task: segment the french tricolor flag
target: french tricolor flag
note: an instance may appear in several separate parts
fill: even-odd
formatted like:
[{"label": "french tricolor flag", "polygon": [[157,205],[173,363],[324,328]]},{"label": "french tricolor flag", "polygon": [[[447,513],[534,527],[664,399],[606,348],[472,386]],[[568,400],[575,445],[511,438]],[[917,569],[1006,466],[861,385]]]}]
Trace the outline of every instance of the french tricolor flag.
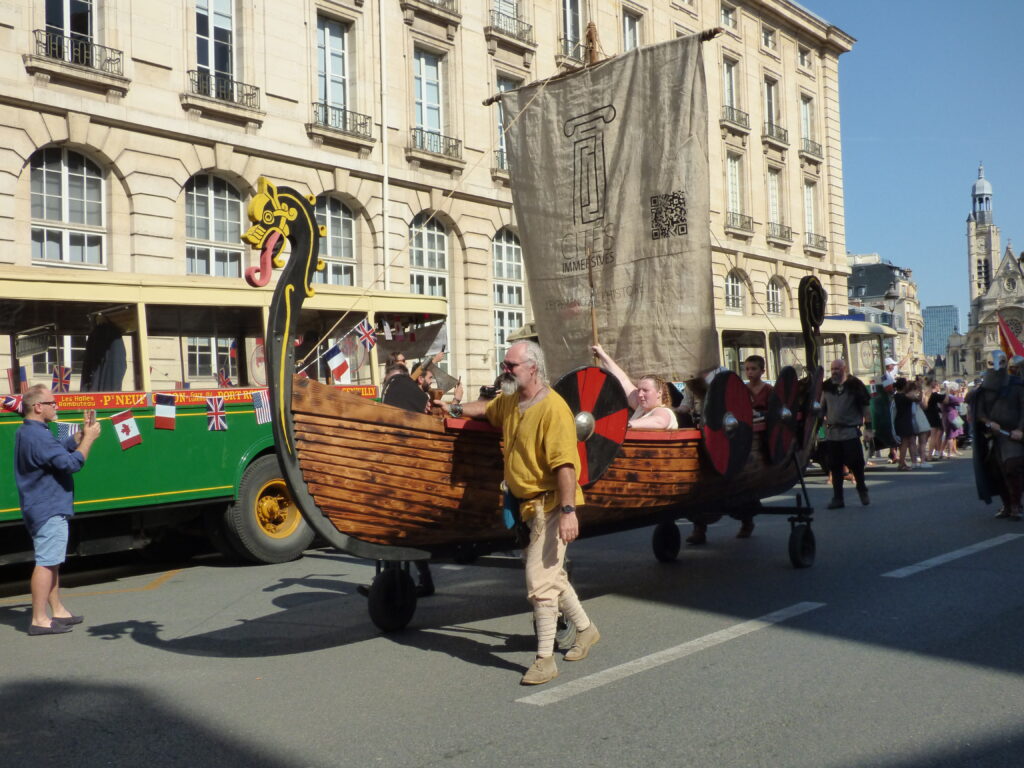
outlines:
[{"label": "french tricolor flag", "polygon": [[326,360],[335,381],[341,379],[349,367],[348,361],[337,344],[329,349],[326,355]]},{"label": "french tricolor flag", "polygon": [[176,403],[175,396],[170,394],[154,394],[155,413],[154,426],[157,429],[174,430],[176,425]]}]

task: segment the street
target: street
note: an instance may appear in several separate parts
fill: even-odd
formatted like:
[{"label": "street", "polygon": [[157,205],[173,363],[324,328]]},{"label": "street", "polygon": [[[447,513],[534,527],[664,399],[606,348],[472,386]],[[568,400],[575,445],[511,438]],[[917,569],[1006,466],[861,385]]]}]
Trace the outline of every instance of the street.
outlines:
[{"label": "street", "polygon": [[581,541],[571,547],[574,583],[603,637],[585,661],[559,664],[560,677],[548,685],[525,689],[518,682],[534,651],[531,618],[517,567],[434,565],[437,595],[421,601],[407,631],[383,636],[372,624],[356,587],[372,579],[374,565],[328,550],[313,550],[300,560],[279,566],[234,567],[211,555],[167,568],[78,569],[65,579],[65,602],[87,621],[66,636],[28,637],[28,588],[23,569],[0,583],[0,632],[4,634],[0,695],[4,766],[317,766],[829,766],[1017,766],[1024,746],[1021,641],[1024,526],[992,517],[998,508],[976,501],[969,457],[906,474],[889,466],[868,473],[872,504],[863,508],[849,485],[844,510],[826,511],[831,492],[820,475],[809,480],[818,553],[814,567],[796,571],[787,556],[789,525],[783,516],[758,515],[752,539],[735,540],[737,522],[727,518],[710,528],[705,547],[686,546],[675,564],[659,564],[651,554],[649,529]]}]

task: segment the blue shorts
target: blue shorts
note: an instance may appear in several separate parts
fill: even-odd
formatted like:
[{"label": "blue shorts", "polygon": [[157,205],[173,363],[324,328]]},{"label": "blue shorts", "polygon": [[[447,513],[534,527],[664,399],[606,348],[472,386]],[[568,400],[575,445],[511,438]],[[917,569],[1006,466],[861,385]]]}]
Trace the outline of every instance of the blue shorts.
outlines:
[{"label": "blue shorts", "polygon": [[40,566],[56,566],[61,564],[65,561],[68,541],[68,525],[67,516],[57,515],[50,518],[44,523],[33,537],[33,542],[36,564]]}]

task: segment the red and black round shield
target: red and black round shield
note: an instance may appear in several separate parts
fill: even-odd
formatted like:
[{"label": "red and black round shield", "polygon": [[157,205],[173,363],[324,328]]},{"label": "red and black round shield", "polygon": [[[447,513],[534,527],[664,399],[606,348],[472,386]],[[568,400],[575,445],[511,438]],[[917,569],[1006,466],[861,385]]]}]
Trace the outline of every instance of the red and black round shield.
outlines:
[{"label": "red and black round shield", "polygon": [[709,387],[704,406],[703,443],[708,456],[715,470],[724,477],[731,478],[742,469],[750,453],[753,437],[753,413],[751,396],[746,386],[733,371],[724,371],[716,374]]},{"label": "red and black round shield", "polygon": [[630,413],[627,398],[619,381],[606,370],[595,367],[584,367],[566,374],[554,385],[554,389],[564,398],[575,416],[578,442],[577,446],[581,464],[579,483],[585,487],[595,482],[604,472],[617,455],[624,440]]},{"label": "red and black round shield", "polygon": [[766,437],[769,460],[773,465],[779,465],[788,458],[796,440],[797,422],[797,402],[799,390],[797,373],[793,367],[787,366],[780,373],[775,383],[766,418]]}]

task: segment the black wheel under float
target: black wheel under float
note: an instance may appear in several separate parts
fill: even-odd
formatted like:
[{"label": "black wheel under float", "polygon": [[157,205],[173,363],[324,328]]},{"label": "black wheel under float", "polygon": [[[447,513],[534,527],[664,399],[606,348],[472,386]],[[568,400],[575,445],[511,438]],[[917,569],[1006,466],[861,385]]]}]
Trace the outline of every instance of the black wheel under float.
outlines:
[{"label": "black wheel under float", "polygon": [[796,423],[797,403],[799,384],[797,374],[793,367],[787,365],[780,373],[776,381],[766,417],[766,438],[769,459],[772,465],[780,465],[787,460],[794,445],[796,437]]},{"label": "black wheel under float", "polygon": [[415,585],[405,565],[397,562],[388,562],[376,576],[371,584],[368,596],[368,606],[370,617],[374,624],[384,632],[394,632],[406,627],[414,614],[417,602]]},{"label": "black wheel under float", "polygon": [[714,469],[725,478],[732,478],[743,468],[750,453],[753,437],[753,410],[749,391],[740,378],[732,371],[718,372],[712,381],[705,399],[703,432],[705,449]]},{"label": "black wheel under float", "polygon": [[567,373],[553,387],[566,402],[575,416],[581,468],[579,482],[583,488],[596,482],[615,458],[625,437],[629,415],[629,405],[624,391],[616,378],[603,369],[595,367],[583,367]]},{"label": "black wheel under float", "polygon": [[659,523],[654,527],[652,535],[652,548],[655,558],[659,561],[665,563],[676,561],[681,548],[682,538],[677,524],[673,521]]},{"label": "black wheel under float", "polygon": [[813,441],[818,425],[823,384],[823,369],[819,367],[809,374],[806,396],[801,407],[801,412],[804,419],[801,446],[807,446]]},{"label": "black wheel under float", "polygon": [[814,563],[816,551],[816,544],[813,532],[809,523],[796,523],[792,525],[788,546],[790,560],[794,568],[798,569],[810,567]]}]

